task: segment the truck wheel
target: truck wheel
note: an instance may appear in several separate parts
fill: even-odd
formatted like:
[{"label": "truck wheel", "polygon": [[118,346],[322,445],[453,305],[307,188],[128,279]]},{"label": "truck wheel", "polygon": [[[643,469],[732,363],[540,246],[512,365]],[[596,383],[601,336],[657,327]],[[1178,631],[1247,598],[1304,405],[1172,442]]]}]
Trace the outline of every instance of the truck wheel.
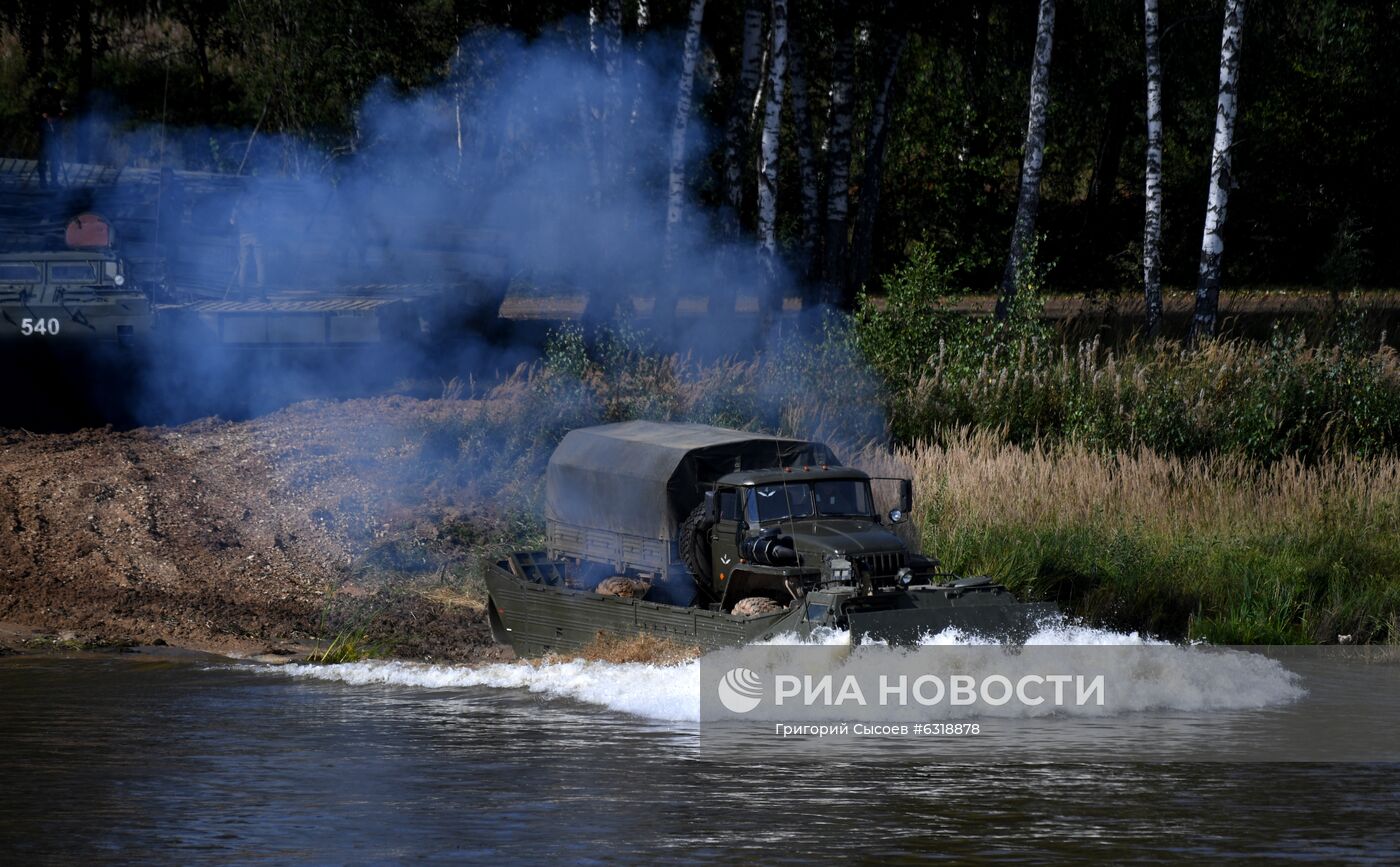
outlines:
[{"label": "truck wheel", "polygon": [[703,587],[708,589],[712,573],[711,551],[707,534],[710,528],[707,524],[703,502],[694,509],[682,524],[679,543],[681,557],[697,583]]},{"label": "truck wheel", "polygon": [[737,616],[750,617],[771,614],[782,611],[784,607],[772,599],[765,597],[746,597],[734,605],[732,613]]}]

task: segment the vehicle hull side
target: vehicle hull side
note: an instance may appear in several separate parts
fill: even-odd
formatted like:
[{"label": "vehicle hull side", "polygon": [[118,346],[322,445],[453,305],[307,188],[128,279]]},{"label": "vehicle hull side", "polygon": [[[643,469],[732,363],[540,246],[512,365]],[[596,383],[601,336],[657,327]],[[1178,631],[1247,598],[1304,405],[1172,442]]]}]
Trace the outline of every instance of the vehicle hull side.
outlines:
[{"label": "vehicle hull side", "polygon": [[680,645],[693,645],[705,650],[736,645],[787,632],[805,631],[804,608],[797,604],[777,614],[748,618],[697,607],[681,607],[637,599],[601,595],[590,591],[535,582],[518,577],[501,564],[490,560],[482,565],[491,603],[508,640],[519,656],[532,657],[552,653],[576,652],[594,643],[600,634],[626,639],[645,635],[669,639]]}]

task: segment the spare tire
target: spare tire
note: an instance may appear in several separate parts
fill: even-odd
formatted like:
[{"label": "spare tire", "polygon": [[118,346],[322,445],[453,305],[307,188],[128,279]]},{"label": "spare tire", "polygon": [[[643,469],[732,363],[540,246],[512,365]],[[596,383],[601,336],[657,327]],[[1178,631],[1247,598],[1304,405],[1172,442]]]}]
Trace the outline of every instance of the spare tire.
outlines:
[{"label": "spare tire", "polygon": [[679,546],[682,560],[702,589],[709,591],[712,578],[712,562],[708,532],[711,527],[706,517],[703,501],[689,515],[682,524],[680,533]]},{"label": "spare tire", "polygon": [[784,610],[783,606],[771,598],[755,596],[742,599],[733,606],[732,613],[737,616],[750,617],[771,614]]}]

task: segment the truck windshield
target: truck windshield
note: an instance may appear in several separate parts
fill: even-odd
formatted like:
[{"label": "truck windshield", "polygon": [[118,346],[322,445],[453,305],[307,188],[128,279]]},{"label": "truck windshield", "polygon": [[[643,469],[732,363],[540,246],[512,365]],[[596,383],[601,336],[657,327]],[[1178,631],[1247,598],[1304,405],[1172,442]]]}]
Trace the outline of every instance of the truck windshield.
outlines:
[{"label": "truck windshield", "polygon": [[37,283],[41,281],[42,277],[38,266],[28,263],[6,263],[0,265],[0,283]]},{"label": "truck windshield", "polygon": [[85,283],[97,281],[96,272],[91,263],[81,262],[83,263],[50,263],[50,279],[55,282],[70,283]]},{"label": "truck windshield", "polygon": [[813,515],[812,493],[809,486],[804,483],[757,485],[748,499],[748,516],[750,523],[760,524],[792,518],[805,518]]},{"label": "truck windshield", "polygon": [[819,481],[814,484],[817,507],[820,514],[828,516],[843,516],[872,517],[868,485],[865,481],[849,480],[841,480]]},{"label": "truck windshield", "polygon": [[751,524],[763,524],[791,519],[809,518],[815,515],[871,518],[869,487],[863,480],[821,480],[813,484],[802,482],[756,486],[748,499],[747,518]]}]

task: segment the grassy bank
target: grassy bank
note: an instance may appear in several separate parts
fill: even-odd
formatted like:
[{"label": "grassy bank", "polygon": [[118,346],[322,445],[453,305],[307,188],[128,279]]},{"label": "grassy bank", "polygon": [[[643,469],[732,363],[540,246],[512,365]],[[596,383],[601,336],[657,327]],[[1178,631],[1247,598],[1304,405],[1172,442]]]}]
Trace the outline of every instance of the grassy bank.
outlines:
[{"label": "grassy bank", "polygon": [[891,453],[867,452],[862,459],[880,469],[904,469],[915,478],[923,546],[953,571],[992,574],[1027,596],[1057,600],[1066,609],[1094,621],[1175,638],[1201,638],[1220,643],[1292,643],[1400,640],[1400,459],[1339,457],[1309,464],[1290,458],[1263,466],[1240,456],[1178,458],[1148,452],[1104,452],[1073,444],[1053,448],[1009,446],[992,435],[962,433],[942,444],[901,447]]},{"label": "grassy bank", "polygon": [[438,439],[454,466],[437,477],[507,494],[524,513],[538,504],[538,481],[552,445],[572,426],[641,417],[685,420],[822,438],[884,471],[902,467],[916,479],[923,547],[955,572],[992,574],[1028,597],[1050,599],[1094,622],[1171,637],[1245,643],[1400,641],[1400,367],[1391,348],[1281,334],[1273,342],[1221,341],[1191,352],[1167,343],[1109,352],[1092,343],[1066,346],[1042,328],[1022,323],[1008,328],[916,319],[893,303],[874,320],[831,321],[817,338],[779,342],[757,360],[702,363],[651,352],[642,336],[619,329],[590,342],[573,332],[558,336],[546,365],[520,374],[496,392],[494,415]]}]

